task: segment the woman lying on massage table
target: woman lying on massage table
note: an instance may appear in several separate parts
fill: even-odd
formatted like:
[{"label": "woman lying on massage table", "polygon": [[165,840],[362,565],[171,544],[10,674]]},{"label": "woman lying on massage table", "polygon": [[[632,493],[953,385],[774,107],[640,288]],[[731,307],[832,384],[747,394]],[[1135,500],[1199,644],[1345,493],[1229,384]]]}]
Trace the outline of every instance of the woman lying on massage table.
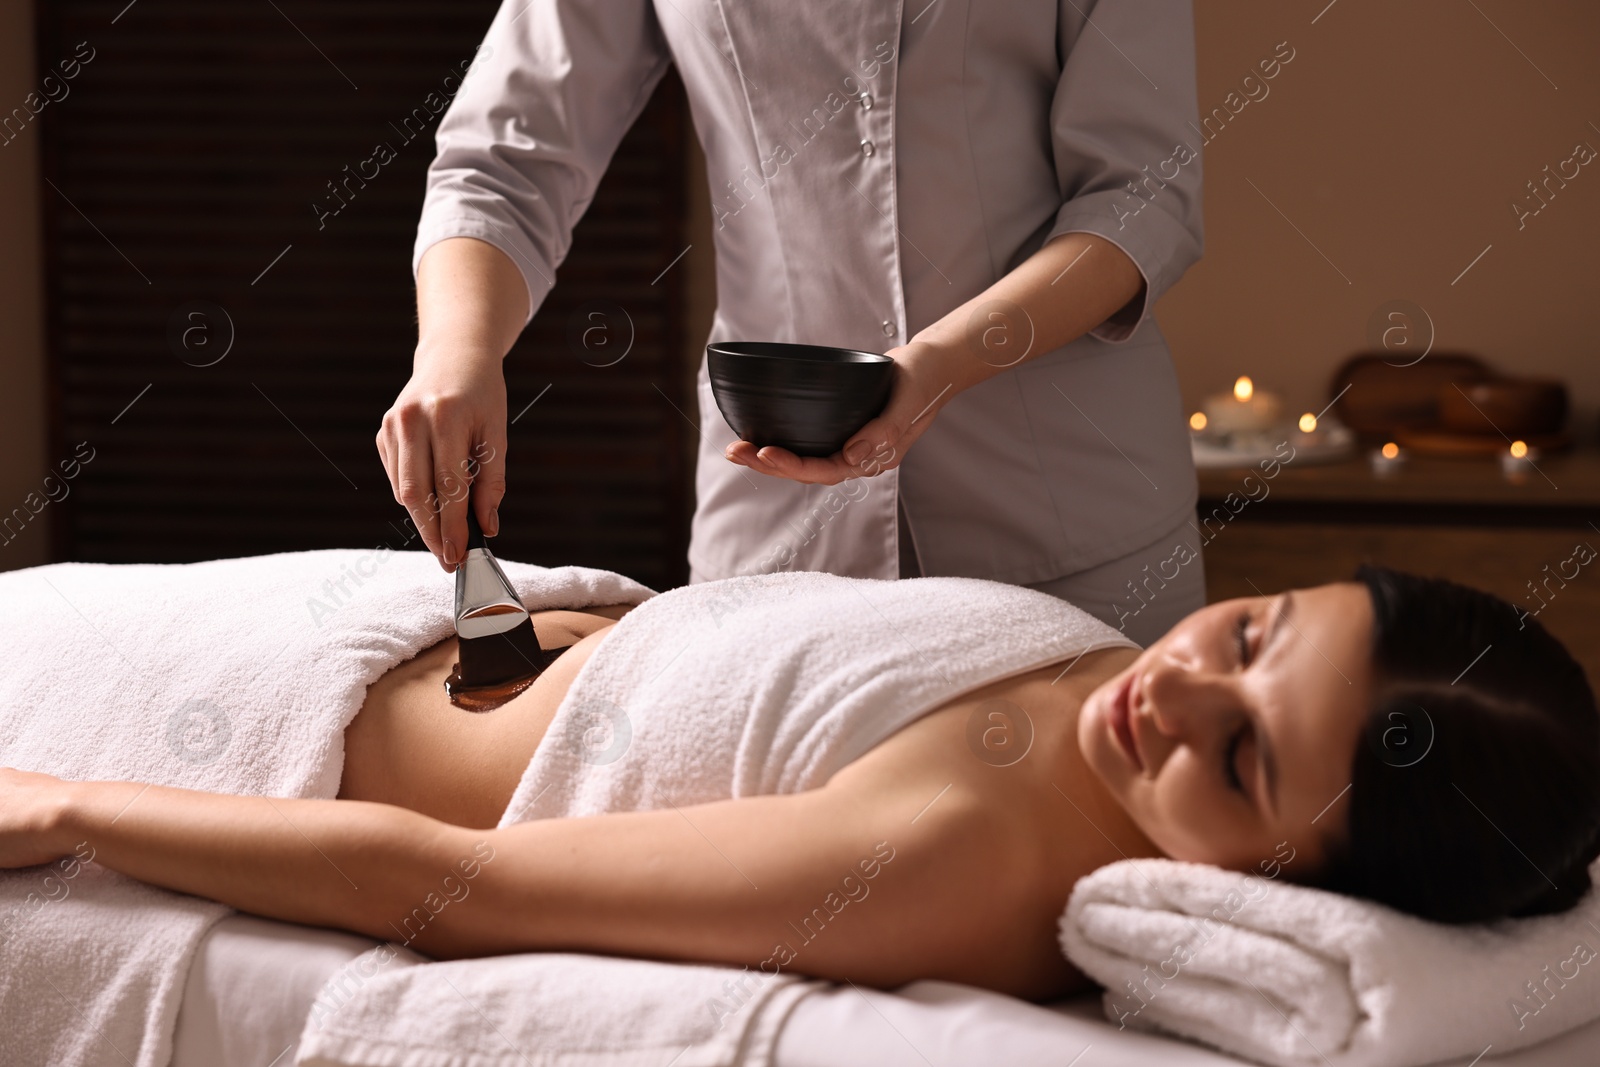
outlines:
[{"label": "woman lying on massage table", "polygon": [[[1248,870],[1292,854],[1285,877],[1373,898],[1445,922],[1566,909],[1586,890],[1600,823],[1600,719],[1582,670],[1553,638],[1507,603],[1462,587],[1364,568],[1356,581],[1206,606],[1148,649],[1106,648],[974,690],[917,719],[812,791],[574,819],[541,819],[492,830],[577,671],[628,608],[540,612],[534,619],[543,646],[572,645],[528,690],[498,710],[476,716],[450,707],[442,685],[456,655],[451,638],[380,677],[347,730],[340,800],[264,799],[0,770],[0,868],[51,862],[87,840],[98,862],[137,878],[272,918],[389,937],[392,925],[483,841],[494,849],[472,885],[471,903],[443,909],[415,943],[438,958],[554,949],[759,966],[794,916],[804,915],[849,872],[871,868],[873,905],[844,909],[786,970],[885,987],[936,977],[1045,1001],[1085,983],[1058,951],[1054,927],[1076,880],[1124,857],[1166,856]],[[1036,732],[1027,756],[1002,772],[973,756],[966,734],[974,708],[997,696],[1027,708]]]}]

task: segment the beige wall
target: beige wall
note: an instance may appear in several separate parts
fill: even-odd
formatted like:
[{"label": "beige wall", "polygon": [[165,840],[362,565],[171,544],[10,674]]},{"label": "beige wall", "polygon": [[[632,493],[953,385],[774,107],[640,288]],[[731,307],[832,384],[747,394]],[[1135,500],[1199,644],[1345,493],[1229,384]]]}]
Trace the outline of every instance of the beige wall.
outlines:
[{"label": "beige wall", "polygon": [[[0,147],[0,514],[8,514],[31,493],[40,493],[47,468],[39,209],[38,128],[31,124],[15,139]],[[0,4],[0,114],[9,114],[35,88],[34,41],[31,3]],[[50,507],[46,507],[13,541],[0,541],[0,571],[48,561]]]},{"label": "beige wall", "polygon": [[[1559,376],[1567,381],[1588,426],[1600,399],[1600,159],[1588,165],[1520,230],[1510,205],[1549,164],[1554,169],[1582,141],[1600,151],[1600,6],[1589,0],[1475,0],[1339,0],[1324,11],[1326,0],[1196,0],[1201,113],[1217,106],[1281,42],[1288,41],[1296,56],[1267,86],[1268,96],[1245,105],[1204,149],[1206,256],[1159,304],[1157,315],[1172,344],[1188,407],[1245,373],[1286,395],[1294,408],[1320,407],[1331,374],[1344,357],[1367,344],[1368,319],[1386,301],[1408,298],[1426,310],[1436,327],[1435,350],[1468,349],[1508,372]],[[1452,281],[1491,244],[1483,258],[1454,285]]]}]

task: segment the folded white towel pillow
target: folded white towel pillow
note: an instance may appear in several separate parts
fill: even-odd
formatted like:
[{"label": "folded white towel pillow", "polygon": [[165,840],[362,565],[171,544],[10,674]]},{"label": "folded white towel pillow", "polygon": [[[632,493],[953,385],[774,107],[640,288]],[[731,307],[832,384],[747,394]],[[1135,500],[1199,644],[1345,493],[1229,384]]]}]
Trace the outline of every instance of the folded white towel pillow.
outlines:
[{"label": "folded white towel pillow", "polygon": [[[1281,878],[1162,859],[1125,860],[1102,868],[1077,882],[1060,922],[1060,943],[1070,961],[1106,988],[1105,1013],[1118,1025],[1169,1032],[1260,1062],[1291,1067],[1409,1067],[1455,1057],[1474,1057],[1492,1045],[1496,1054],[1543,1041],[1600,1016],[1600,894],[1593,890],[1570,912],[1487,924],[1452,925],[1429,922],[1371,902],[1288,883]],[[1590,872],[1600,881],[1600,862]]]}]

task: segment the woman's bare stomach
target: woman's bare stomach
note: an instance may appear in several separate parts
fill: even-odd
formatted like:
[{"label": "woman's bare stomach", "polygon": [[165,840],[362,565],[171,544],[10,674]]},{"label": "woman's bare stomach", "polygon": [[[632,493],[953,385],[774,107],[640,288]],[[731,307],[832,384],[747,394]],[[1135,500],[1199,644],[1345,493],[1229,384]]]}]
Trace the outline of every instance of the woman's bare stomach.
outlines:
[{"label": "woman's bare stomach", "polygon": [[541,647],[569,647],[524,691],[491,712],[471,712],[453,706],[444,685],[457,659],[457,638],[450,636],[391,669],[369,687],[362,707],[346,730],[344,768],[339,798],[397,804],[459,826],[490,827],[496,825],[568,688],[583,664],[630,605],[570,610],[555,610],[530,613]]}]

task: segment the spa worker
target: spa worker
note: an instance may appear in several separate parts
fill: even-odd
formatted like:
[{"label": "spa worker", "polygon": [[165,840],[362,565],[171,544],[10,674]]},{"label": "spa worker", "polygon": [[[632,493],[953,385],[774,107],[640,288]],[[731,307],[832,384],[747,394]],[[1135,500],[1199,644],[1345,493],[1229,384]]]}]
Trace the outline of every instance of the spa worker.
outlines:
[{"label": "spa worker", "polygon": [[[677,64],[709,167],[719,296],[709,340],[792,340],[889,353],[898,363],[889,406],[831,458],[805,458],[737,441],[716,407],[702,360],[697,386],[701,434],[689,559],[692,581],[791,568],[883,579],[904,575],[971,576],[1033,586],[1085,608],[1145,644],[1204,601],[1202,564],[1192,528],[1196,486],[1171,356],[1149,308],[1200,255],[1202,240],[1192,10],[1183,0],[1070,0],[976,4],[968,0],[874,0],[826,5],[758,0],[505,0],[440,126],[414,253],[420,324],[412,377],[384,418],[377,442],[393,487],[448,570],[464,553],[466,497],[441,490],[477,447],[487,453],[470,498],[491,537],[504,487],[507,402],[501,359],[546,296],[611,155],[670,63]],[[438,520],[423,506],[440,478]]]}]

